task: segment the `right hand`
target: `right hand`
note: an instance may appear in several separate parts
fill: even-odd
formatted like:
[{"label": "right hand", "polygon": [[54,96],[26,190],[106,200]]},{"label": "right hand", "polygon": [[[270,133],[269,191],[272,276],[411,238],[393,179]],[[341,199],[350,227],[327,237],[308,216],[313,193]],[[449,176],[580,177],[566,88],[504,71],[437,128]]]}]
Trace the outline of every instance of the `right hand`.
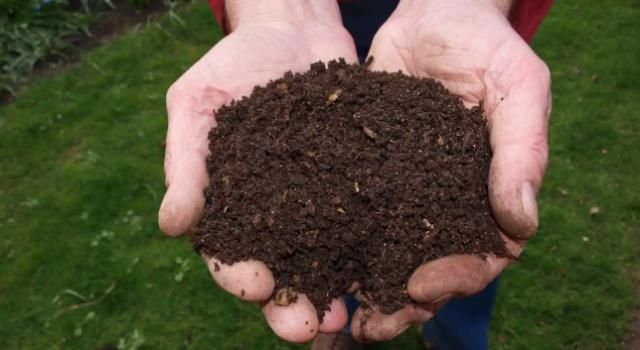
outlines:
[{"label": "right hand", "polygon": [[[314,62],[344,58],[349,62],[358,62],[352,38],[342,25],[337,2],[326,1],[306,3],[295,0],[277,0],[268,2],[240,1],[227,1],[227,12],[233,32],[219,42],[186,72],[169,88],[166,99],[168,114],[168,127],[164,168],[167,190],[159,211],[159,226],[167,235],[176,236],[184,233],[201,219],[205,200],[203,191],[209,182],[205,161],[209,151],[208,132],[216,125],[214,111],[230,101],[249,94],[255,85],[262,85],[283,75],[286,71],[303,72]],[[347,322],[347,310],[341,300],[335,299],[321,324],[318,319],[315,309],[305,295],[300,295],[297,302],[285,307],[275,305],[271,298],[275,282],[272,274],[263,262],[249,261],[226,265],[205,256],[211,275],[221,287],[243,300],[259,303],[270,326],[279,337],[292,342],[306,342],[315,337],[318,331],[327,333],[339,331]]]},{"label": "right hand", "polygon": [[[395,11],[375,36],[369,55],[374,57],[370,69],[391,72],[401,71],[412,76],[437,79],[468,106],[474,106],[482,103],[489,127],[492,156],[488,185],[489,198],[494,216],[500,226],[507,249],[512,256],[519,256],[526,241],[534,236],[538,225],[536,194],[542,182],[547,162],[547,131],[551,105],[550,74],[548,69],[510,25],[507,18],[512,0],[402,0]],[[354,337],[359,340],[382,341],[395,337],[413,324],[423,323],[451,298],[474,295],[482,290],[498,276],[514,260],[489,254],[484,260],[472,255],[461,254],[444,257],[424,264],[415,270],[407,284],[407,294],[417,304],[408,306],[390,315],[367,310],[366,324],[361,322],[362,309],[354,313],[352,328]]]}]

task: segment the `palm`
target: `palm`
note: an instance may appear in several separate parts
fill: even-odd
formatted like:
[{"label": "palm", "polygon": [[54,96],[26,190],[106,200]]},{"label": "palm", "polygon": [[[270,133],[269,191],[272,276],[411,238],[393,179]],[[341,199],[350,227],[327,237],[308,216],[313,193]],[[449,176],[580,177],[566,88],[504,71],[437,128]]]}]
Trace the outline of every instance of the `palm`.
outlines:
[{"label": "palm", "polygon": [[[509,92],[509,88],[533,71],[541,68],[537,58],[499,12],[487,14],[480,18],[476,18],[473,13],[465,13],[458,9],[452,9],[450,13],[438,13],[438,17],[402,18],[390,22],[380,30],[375,40],[371,53],[374,57],[373,69],[390,71],[401,70],[411,75],[438,79],[453,93],[460,96],[466,104],[476,105],[482,101],[487,111],[492,111]],[[396,50],[388,50],[392,46]]]},{"label": "palm", "polygon": [[284,23],[281,27],[259,25],[247,26],[235,31],[223,39],[195,64],[176,82],[172,88],[188,95],[211,108],[207,111],[208,115],[222,104],[219,98],[211,100],[208,95],[203,98],[197,95],[215,92],[224,94],[224,102],[241,97],[249,93],[254,86],[263,84],[282,75],[286,71],[304,71],[315,61],[326,61],[340,57],[350,60],[357,60],[349,34],[338,28],[330,30],[310,32],[289,30]]}]

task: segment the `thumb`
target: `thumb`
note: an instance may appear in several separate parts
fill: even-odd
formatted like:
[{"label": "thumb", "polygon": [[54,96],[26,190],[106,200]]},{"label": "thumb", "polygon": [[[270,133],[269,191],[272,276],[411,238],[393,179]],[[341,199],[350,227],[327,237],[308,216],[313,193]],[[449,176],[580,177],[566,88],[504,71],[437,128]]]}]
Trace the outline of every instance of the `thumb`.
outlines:
[{"label": "thumb", "polygon": [[164,165],[167,189],[159,211],[159,226],[166,234],[174,236],[185,233],[189,228],[197,224],[202,215],[205,200],[203,192],[209,182],[206,167],[206,158],[208,154],[208,133],[215,124],[213,110],[218,108],[228,101],[228,95],[221,90],[209,87],[203,88],[191,87],[183,89],[184,84],[177,82],[169,90],[167,95],[168,127]]},{"label": "thumb", "polygon": [[534,236],[538,225],[538,215],[536,195],[542,181],[547,164],[548,149],[547,140],[548,120],[551,108],[550,79],[548,67],[532,52],[515,65],[525,72],[521,78],[516,79],[512,77],[505,96],[496,96],[497,100],[501,100],[490,114],[489,121],[493,154],[489,178],[489,192],[492,209],[501,228],[511,237],[522,239],[528,239]]}]

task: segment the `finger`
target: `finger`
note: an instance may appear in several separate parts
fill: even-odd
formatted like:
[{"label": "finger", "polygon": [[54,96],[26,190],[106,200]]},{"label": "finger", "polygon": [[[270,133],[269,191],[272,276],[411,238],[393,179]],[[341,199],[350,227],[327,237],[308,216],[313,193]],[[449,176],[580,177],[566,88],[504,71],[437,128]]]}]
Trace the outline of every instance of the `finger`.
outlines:
[{"label": "finger", "polygon": [[353,315],[351,328],[353,337],[360,342],[376,342],[389,340],[399,335],[412,325],[425,322],[433,317],[434,312],[414,305],[408,305],[392,314],[385,314],[374,308],[359,307]]},{"label": "finger", "polygon": [[205,200],[203,192],[208,183],[208,177],[206,169],[206,158],[208,154],[208,133],[215,124],[212,111],[225,103],[229,98],[226,94],[219,90],[211,88],[200,88],[193,86],[186,88],[180,88],[185,83],[175,83],[167,94],[168,126],[165,155],[165,171],[167,190],[159,211],[159,226],[166,233],[173,236],[185,233],[188,229],[196,224],[201,217]]},{"label": "finger", "polygon": [[269,325],[275,334],[286,341],[298,343],[304,343],[313,339],[318,334],[319,324],[317,314],[315,309],[305,294],[298,294],[296,301],[286,306],[280,306],[275,304],[274,300],[269,300],[262,308],[263,313]]},{"label": "finger", "polygon": [[[411,298],[418,303],[438,303],[456,296],[466,296],[475,294],[481,291],[492,281],[513,261],[508,258],[499,258],[494,255],[489,255],[485,258],[473,255],[450,255],[422,265],[413,273],[407,285],[407,290]],[[516,242],[509,239],[505,239],[507,251],[515,257],[519,256],[522,249],[520,242]]]},{"label": "finger", "polygon": [[246,301],[255,302],[261,302],[269,299],[273,292],[275,284],[273,276],[271,272],[263,262],[252,260],[236,263],[232,265],[223,264],[214,258],[205,258],[207,265],[212,276],[219,286],[241,299]]},{"label": "finger", "polygon": [[505,69],[496,74],[495,79],[502,88],[495,91],[505,91],[494,97],[496,107],[489,112],[489,122],[493,155],[490,172],[489,187],[491,205],[497,220],[504,231],[512,237],[528,239],[535,234],[538,224],[538,211],[536,201],[536,195],[542,181],[546,167],[548,154],[547,135],[548,121],[551,107],[550,76],[547,66],[528,49],[523,58],[516,58],[510,65],[525,73],[520,73]]},{"label": "finger", "polygon": [[329,311],[326,311],[323,319],[319,326],[319,332],[326,333],[335,333],[343,329],[347,323],[348,319],[347,309],[342,298],[337,298],[332,301],[329,307]]}]

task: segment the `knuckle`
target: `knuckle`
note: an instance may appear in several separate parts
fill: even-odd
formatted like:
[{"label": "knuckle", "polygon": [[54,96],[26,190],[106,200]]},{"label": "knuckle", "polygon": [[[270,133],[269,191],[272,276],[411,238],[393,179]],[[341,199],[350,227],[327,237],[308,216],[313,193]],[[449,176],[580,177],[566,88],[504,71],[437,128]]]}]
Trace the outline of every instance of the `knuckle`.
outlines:
[{"label": "knuckle", "polygon": [[543,174],[546,169],[548,161],[548,144],[546,138],[542,135],[537,135],[534,137],[529,145],[529,150],[534,156],[537,163],[538,168]]}]

